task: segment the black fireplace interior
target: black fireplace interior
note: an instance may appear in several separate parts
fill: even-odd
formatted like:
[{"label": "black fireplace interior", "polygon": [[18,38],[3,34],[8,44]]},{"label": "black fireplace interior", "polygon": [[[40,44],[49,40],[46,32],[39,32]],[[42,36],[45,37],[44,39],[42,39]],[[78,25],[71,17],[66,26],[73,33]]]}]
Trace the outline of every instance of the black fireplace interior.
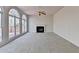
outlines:
[{"label": "black fireplace interior", "polygon": [[44,33],[44,26],[37,26],[36,28],[36,32],[39,33]]}]

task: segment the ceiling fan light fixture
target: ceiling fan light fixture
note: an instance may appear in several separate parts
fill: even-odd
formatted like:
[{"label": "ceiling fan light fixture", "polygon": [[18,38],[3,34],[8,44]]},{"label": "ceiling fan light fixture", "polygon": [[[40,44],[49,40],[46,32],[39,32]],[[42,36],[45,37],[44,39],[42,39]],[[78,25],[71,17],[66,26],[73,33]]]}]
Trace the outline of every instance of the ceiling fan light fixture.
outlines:
[{"label": "ceiling fan light fixture", "polygon": [[46,12],[44,11],[39,11],[38,14],[39,12],[39,16],[44,15],[46,15]]}]

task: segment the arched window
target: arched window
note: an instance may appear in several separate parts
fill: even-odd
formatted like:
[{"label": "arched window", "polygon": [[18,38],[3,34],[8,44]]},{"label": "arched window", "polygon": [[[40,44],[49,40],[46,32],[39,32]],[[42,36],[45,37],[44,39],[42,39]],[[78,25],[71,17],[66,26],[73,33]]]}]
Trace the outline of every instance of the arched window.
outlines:
[{"label": "arched window", "polygon": [[20,16],[17,10],[13,9],[12,8],[9,12],[9,15],[17,17],[21,17]]},{"label": "arched window", "polygon": [[1,18],[2,14],[2,9],[0,7],[0,43],[2,40],[2,23],[1,25],[2,21],[1,22],[2,18],[2,16]]},{"label": "arched window", "polygon": [[22,18],[22,33],[27,32],[27,19],[26,15],[23,15]]},{"label": "arched window", "polygon": [[9,38],[13,37],[20,34],[20,15],[18,11],[14,9],[10,9],[9,14]]}]

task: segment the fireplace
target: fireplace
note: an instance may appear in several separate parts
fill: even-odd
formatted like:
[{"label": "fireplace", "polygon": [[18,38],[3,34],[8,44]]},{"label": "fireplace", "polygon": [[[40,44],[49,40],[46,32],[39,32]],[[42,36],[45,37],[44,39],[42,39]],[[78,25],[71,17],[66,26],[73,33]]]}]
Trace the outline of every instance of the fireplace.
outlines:
[{"label": "fireplace", "polygon": [[39,33],[44,33],[44,26],[37,26],[36,28],[36,32]]}]

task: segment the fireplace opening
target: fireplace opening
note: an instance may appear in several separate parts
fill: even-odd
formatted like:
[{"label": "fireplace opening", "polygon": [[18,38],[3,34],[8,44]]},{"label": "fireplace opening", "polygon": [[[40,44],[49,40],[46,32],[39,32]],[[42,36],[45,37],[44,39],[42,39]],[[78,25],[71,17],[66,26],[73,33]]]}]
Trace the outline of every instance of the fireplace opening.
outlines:
[{"label": "fireplace opening", "polygon": [[37,26],[36,28],[36,32],[39,33],[44,33],[44,26]]}]

